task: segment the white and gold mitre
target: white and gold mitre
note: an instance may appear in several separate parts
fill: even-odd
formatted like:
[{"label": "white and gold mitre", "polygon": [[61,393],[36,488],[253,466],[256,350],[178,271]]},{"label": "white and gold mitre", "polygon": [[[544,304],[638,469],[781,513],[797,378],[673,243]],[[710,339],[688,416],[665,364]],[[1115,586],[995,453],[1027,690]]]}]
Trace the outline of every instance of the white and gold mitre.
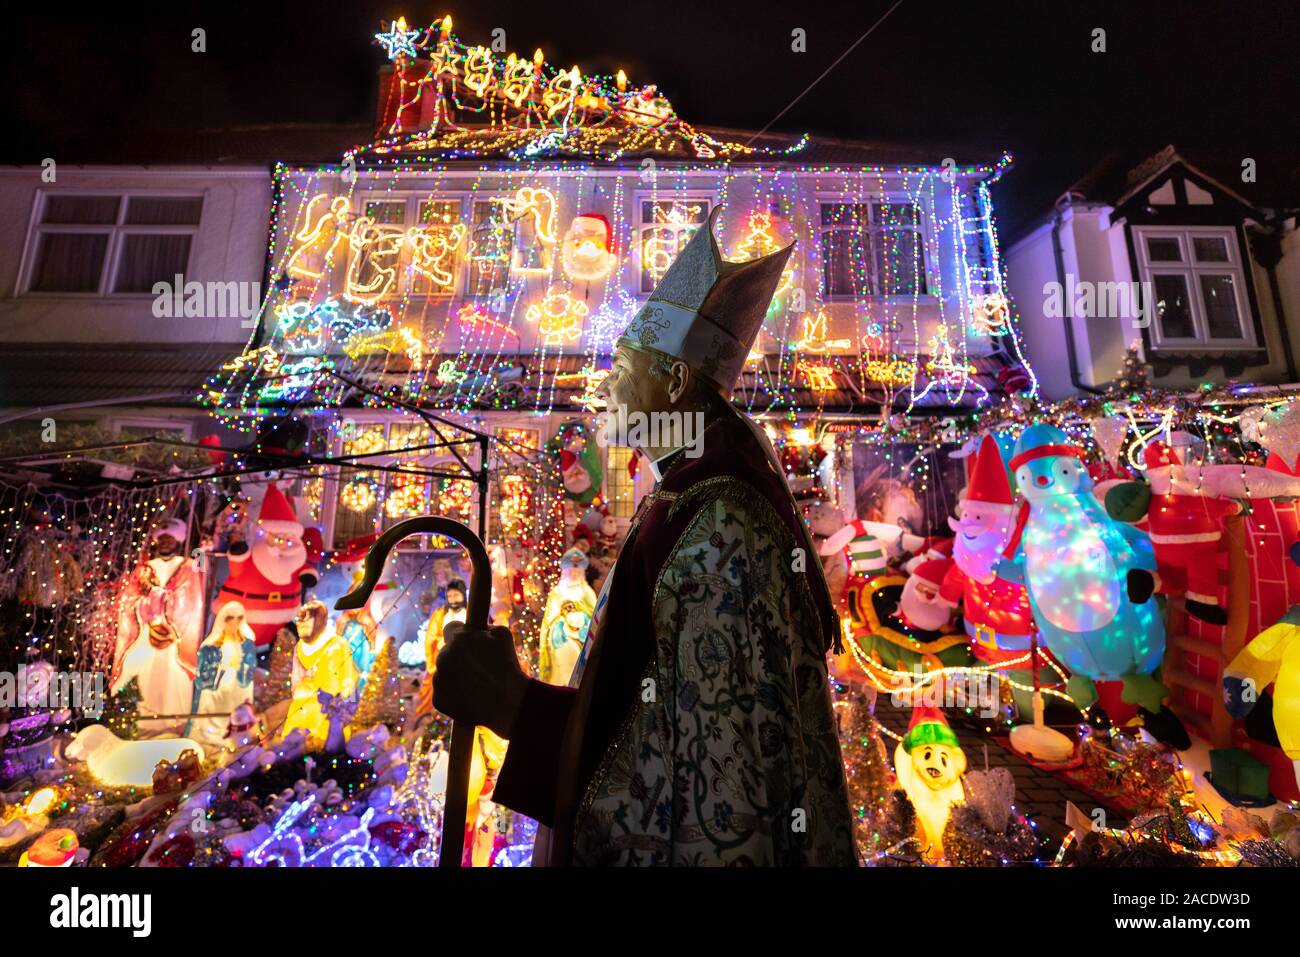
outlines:
[{"label": "white and gold mitre", "polygon": [[759,258],[743,262],[724,261],[713,235],[713,223],[721,207],[714,207],[704,225],[693,236],[660,280],[644,308],[636,315],[618,341],[621,345],[657,351],[686,362],[726,396],[731,394],[757,336],[794,244]]}]

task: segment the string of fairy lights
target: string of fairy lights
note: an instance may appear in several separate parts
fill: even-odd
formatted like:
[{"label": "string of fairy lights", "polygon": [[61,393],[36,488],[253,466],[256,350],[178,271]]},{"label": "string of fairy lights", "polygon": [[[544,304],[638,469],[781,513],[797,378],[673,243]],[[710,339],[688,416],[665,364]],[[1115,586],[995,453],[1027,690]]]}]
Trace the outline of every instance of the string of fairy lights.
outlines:
[{"label": "string of fairy lights", "polygon": [[[345,153],[339,166],[316,169],[277,167],[269,252],[277,280],[263,305],[262,324],[243,355],[205,387],[203,397],[217,413],[243,426],[279,403],[305,397],[328,408],[348,394],[320,374],[345,367],[374,379],[400,379],[404,396],[440,409],[519,407],[548,412],[576,380],[587,395],[616,336],[714,201],[726,207],[735,255],[757,256],[799,237],[803,256],[777,294],[764,347],[757,349],[740,399],[745,408],[817,412],[831,393],[849,393],[868,406],[905,388],[908,411],[937,390],[949,405],[989,398],[968,359],[973,337],[991,337],[1023,363],[1019,339],[1006,304],[988,186],[1011,164],[1007,155],[992,167],[852,167],[790,163],[809,138],[771,150],[720,143],[682,121],[655,87],[631,88],[624,74],[606,77],[553,68],[541,58],[504,57],[459,41],[448,17],[420,31],[394,25],[376,37],[394,61],[387,136]],[[285,310],[326,310],[355,320],[350,337],[313,350],[283,335]],[[641,165],[602,170],[590,165],[638,155]],[[831,206],[809,203],[809,186],[838,197]],[[649,129],[659,138],[651,147],[638,138]],[[561,215],[574,213],[561,239]],[[520,135],[536,148],[517,150]]]}]

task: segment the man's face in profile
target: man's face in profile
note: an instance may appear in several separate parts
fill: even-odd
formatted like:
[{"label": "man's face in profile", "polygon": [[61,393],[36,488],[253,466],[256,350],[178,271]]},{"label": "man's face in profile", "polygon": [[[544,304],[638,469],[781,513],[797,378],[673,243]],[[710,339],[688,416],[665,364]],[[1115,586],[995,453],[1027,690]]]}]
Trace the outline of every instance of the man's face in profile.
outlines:
[{"label": "man's face in profile", "polygon": [[672,377],[651,374],[653,359],[649,353],[619,345],[614,352],[610,372],[595,390],[595,394],[606,401],[605,416],[612,418],[622,414],[630,417],[638,413],[645,414],[672,410],[673,405],[667,390]]}]

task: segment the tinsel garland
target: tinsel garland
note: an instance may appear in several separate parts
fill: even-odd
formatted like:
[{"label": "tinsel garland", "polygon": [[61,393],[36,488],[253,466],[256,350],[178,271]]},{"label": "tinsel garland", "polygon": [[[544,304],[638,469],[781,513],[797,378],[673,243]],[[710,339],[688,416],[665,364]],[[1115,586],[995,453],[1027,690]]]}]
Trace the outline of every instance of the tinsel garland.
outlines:
[{"label": "tinsel garland", "polygon": [[991,829],[977,810],[969,805],[953,806],[943,837],[944,855],[950,863],[959,866],[1003,866],[1014,863],[1027,863],[1036,861],[1040,848],[1040,839],[1033,829],[1020,818],[1012,814],[1002,834]]}]

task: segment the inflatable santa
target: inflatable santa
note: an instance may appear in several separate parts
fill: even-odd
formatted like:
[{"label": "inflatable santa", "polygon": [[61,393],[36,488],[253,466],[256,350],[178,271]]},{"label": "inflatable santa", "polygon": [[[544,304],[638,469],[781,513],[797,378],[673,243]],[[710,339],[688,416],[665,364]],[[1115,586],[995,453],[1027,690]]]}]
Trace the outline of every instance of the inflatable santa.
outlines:
[{"label": "inflatable santa", "polygon": [[[991,435],[986,435],[976,456],[966,494],[958,506],[958,517],[948,519],[954,533],[953,560],[944,577],[939,594],[949,601],[962,603],[964,625],[974,657],[981,663],[1007,669],[1013,685],[1018,711],[1028,714],[1031,704],[1028,693],[1019,689],[1032,686],[1031,655],[1035,626],[1025,585],[1002,578],[994,570],[1016,526],[1016,509],[1000,448]],[[1040,668],[1051,660],[1045,649],[1038,648]]]},{"label": "inflatable santa", "polygon": [[1177,487],[1181,462],[1174,449],[1156,440],[1143,450],[1147,478],[1151,485],[1152,499],[1147,514],[1148,531],[1157,561],[1159,591],[1166,594],[1184,594],[1187,613],[1213,624],[1224,625],[1228,617],[1219,600],[1219,570],[1226,566],[1226,550],[1223,544],[1222,520],[1241,511],[1240,502],[1195,493],[1183,494]]},{"label": "inflatable santa", "polygon": [[290,625],[301,602],[303,590],[316,584],[318,576],[315,569],[307,562],[307,551],[303,541],[304,529],[285,496],[274,484],[269,484],[263,499],[257,522],[250,531],[249,541],[232,544],[227,555],[231,570],[215,601],[218,607],[229,601],[239,602],[246,610],[246,621],[254,633],[258,656],[269,655],[278,629]]},{"label": "inflatable santa", "polygon": [[953,564],[952,558],[937,558],[927,560],[918,565],[907,580],[899,600],[898,617],[911,628],[937,632],[947,628],[957,603],[940,592],[946,575]]}]

